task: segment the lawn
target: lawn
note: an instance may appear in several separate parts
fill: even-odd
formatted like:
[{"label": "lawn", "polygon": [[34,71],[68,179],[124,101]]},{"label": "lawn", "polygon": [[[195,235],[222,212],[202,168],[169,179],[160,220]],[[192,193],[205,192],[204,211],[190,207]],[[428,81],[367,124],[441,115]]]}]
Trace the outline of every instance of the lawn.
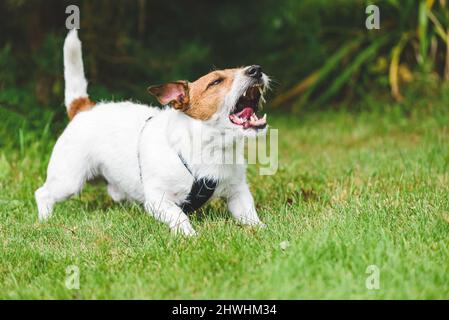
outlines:
[{"label": "lawn", "polygon": [[[280,299],[341,298],[370,299],[449,298],[449,146],[449,111],[446,104],[425,102],[419,112],[405,112],[393,105],[378,111],[352,113],[344,111],[317,112],[299,117],[272,115],[272,127],[279,129],[279,170],[274,176],[260,176],[256,166],[249,166],[248,179],[256,201],[259,214],[268,227],[262,231],[240,226],[229,217],[222,202],[215,202],[191,218],[199,236],[189,239],[172,236],[166,227],[147,215],[139,206],[128,203],[117,205],[108,198],[103,183],[90,184],[80,196],[58,205],[52,218],[44,224],[38,224],[33,192],[45,179],[46,165],[56,136],[48,126],[38,130],[10,128],[3,136],[17,141],[4,142],[0,154],[0,298],[55,298],[72,299],[110,298],[189,299],[231,298]],[[68,290],[65,285],[67,266],[78,266],[80,274],[80,290]],[[366,272],[369,265],[375,265],[379,272],[379,289],[368,289],[365,283],[370,274]]]}]

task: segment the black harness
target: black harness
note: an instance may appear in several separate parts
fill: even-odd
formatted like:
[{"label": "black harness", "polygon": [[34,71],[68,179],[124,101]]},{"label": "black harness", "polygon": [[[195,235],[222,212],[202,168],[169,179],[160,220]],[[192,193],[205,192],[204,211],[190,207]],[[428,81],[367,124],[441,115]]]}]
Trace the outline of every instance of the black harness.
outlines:
[{"label": "black harness", "polygon": [[[178,156],[185,167],[194,179],[191,189],[186,199],[180,206],[184,213],[188,214],[198,209],[204,205],[212,196],[218,184],[217,180],[205,178],[196,178],[186,162],[182,156],[179,153]],[[139,169],[140,181],[143,182],[142,176],[142,172],[140,154],[140,142],[142,134],[147,124],[153,117],[149,117],[145,122],[139,134],[137,156]]]}]

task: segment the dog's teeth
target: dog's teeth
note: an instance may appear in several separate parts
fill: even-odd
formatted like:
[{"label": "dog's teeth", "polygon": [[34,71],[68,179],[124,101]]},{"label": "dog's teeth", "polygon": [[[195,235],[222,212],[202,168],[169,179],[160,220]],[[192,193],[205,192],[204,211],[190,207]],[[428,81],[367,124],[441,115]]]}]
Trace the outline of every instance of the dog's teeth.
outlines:
[{"label": "dog's teeth", "polygon": [[265,113],[262,119],[265,120],[266,120],[267,116]]},{"label": "dog's teeth", "polygon": [[245,91],[243,95],[245,98],[247,94],[247,91]]}]

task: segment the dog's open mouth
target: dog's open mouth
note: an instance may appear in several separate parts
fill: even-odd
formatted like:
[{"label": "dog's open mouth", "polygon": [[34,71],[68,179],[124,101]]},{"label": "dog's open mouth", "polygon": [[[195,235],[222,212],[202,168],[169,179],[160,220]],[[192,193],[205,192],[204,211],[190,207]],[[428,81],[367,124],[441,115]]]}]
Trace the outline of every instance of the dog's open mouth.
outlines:
[{"label": "dog's open mouth", "polygon": [[258,129],[262,129],[266,127],[267,123],[266,118],[266,114],[261,118],[258,117],[256,113],[258,110],[260,98],[264,99],[262,95],[263,91],[262,86],[263,85],[257,84],[256,85],[249,87],[239,99],[233,111],[229,116],[230,121],[235,124],[241,126],[245,129],[251,128]]}]

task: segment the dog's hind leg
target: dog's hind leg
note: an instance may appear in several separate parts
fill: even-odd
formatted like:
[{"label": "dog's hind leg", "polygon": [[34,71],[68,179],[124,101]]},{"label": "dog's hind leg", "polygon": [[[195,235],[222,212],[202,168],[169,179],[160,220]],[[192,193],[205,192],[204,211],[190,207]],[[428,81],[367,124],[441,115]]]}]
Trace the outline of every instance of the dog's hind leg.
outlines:
[{"label": "dog's hind leg", "polygon": [[120,202],[126,199],[126,196],[116,185],[109,183],[107,187],[107,191],[109,195],[113,200],[115,202]]},{"label": "dog's hind leg", "polygon": [[73,177],[60,177],[56,178],[51,178],[46,181],[44,185],[35,192],[35,197],[38,208],[38,212],[39,220],[43,221],[47,219],[51,216],[53,209],[54,204],[62,201],[80,192],[84,184],[84,179],[73,179]]},{"label": "dog's hind leg", "polygon": [[38,208],[38,216],[40,221],[44,221],[45,220],[51,215],[53,208],[54,202],[47,189],[44,184],[44,186],[35,191],[35,198]]},{"label": "dog's hind leg", "polygon": [[62,201],[80,192],[84,183],[83,181],[75,181],[61,180],[47,180],[45,184],[35,192],[35,197],[38,208],[39,220],[43,221],[47,219],[51,216],[53,209],[54,204]]},{"label": "dog's hind leg", "polygon": [[37,204],[40,221],[46,220],[51,215],[54,204],[62,201],[80,192],[84,184],[88,177],[92,176],[89,170],[86,153],[80,148],[70,146],[63,141],[58,141],[53,151],[49,164],[47,172],[47,178],[43,186],[35,192],[35,197]]}]

